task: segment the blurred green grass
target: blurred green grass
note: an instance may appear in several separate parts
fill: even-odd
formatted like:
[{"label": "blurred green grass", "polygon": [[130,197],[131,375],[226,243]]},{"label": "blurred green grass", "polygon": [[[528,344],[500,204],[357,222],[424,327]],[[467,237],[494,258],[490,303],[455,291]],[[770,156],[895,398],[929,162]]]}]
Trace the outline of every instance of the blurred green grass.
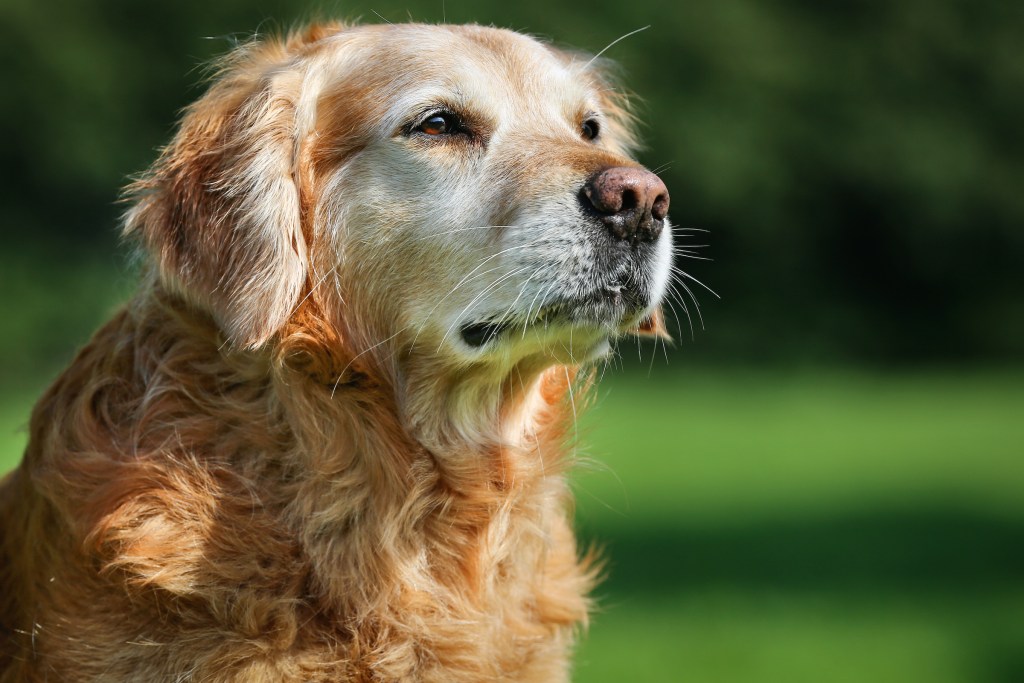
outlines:
[{"label": "blurred green grass", "polygon": [[[643,370],[608,371],[595,404],[580,420],[576,486],[582,536],[604,548],[609,576],[598,592],[599,609],[577,655],[577,682],[626,681],[743,682],[1016,683],[1024,679],[1024,471],[1024,371],[907,372],[695,370],[656,367],[648,378]],[[1,468],[13,467],[25,440],[15,426],[25,421],[34,396],[23,394],[0,398]]]},{"label": "blurred green grass", "polygon": [[657,371],[646,380],[640,372],[610,378],[596,407],[583,419],[583,460],[594,463],[576,477],[582,534],[604,545],[610,568],[599,611],[578,656],[578,681],[811,682],[828,681],[1006,683],[1024,681],[1024,465],[1024,375],[1017,371],[942,371],[888,374],[822,370],[758,372],[734,369],[697,373]]}]

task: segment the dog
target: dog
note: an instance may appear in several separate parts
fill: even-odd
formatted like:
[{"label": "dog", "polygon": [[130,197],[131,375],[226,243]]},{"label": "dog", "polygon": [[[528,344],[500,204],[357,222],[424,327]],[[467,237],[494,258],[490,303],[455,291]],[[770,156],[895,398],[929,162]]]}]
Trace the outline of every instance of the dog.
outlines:
[{"label": "dog", "polygon": [[660,305],[670,276],[672,250],[666,185],[630,157],[635,141],[627,99],[598,61],[510,31],[477,26],[320,24],[277,38],[254,38],[219,61],[207,92],[184,112],[175,136],[150,169],[127,188],[124,230],[146,262],[136,296],[98,331],[33,409],[26,457],[0,488],[0,681],[439,682],[568,681],[572,645],[586,618],[598,564],[574,542],[566,474],[572,418],[595,364],[622,333],[665,335]]}]

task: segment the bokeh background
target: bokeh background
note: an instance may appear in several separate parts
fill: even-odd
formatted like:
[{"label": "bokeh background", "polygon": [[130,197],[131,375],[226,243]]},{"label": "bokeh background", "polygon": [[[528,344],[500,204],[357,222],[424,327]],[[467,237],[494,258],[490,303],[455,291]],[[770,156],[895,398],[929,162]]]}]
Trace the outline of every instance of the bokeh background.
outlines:
[{"label": "bokeh background", "polygon": [[15,466],[25,442],[24,425],[35,397],[133,287],[133,268],[117,238],[118,190],[169,139],[177,111],[201,92],[201,64],[253,33],[275,31],[314,16],[361,17],[363,21],[472,21],[519,29],[595,53],[631,30],[651,26],[608,50],[642,100],[646,165],[660,170],[671,191],[679,240],[709,261],[684,258],[677,265],[718,292],[719,299],[687,279],[702,310],[681,290],[673,348],[624,346],[605,374],[595,407],[580,421],[579,524],[584,536],[602,545],[610,562],[596,616],[577,657],[576,681],[1021,683],[1024,674],[1024,4],[999,0],[863,0],[843,2],[720,0],[609,2],[417,0],[307,4],[283,1],[1,0],[0,7],[2,232],[0,260],[0,472]]}]

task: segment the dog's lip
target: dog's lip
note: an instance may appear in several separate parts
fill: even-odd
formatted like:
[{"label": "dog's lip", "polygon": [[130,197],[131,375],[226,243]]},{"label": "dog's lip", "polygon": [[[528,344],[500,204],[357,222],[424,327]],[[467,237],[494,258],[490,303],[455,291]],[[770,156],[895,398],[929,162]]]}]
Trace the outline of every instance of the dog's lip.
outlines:
[{"label": "dog's lip", "polygon": [[513,330],[525,331],[533,327],[560,324],[575,327],[618,328],[623,331],[636,325],[636,319],[643,309],[634,299],[629,290],[621,285],[609,285],[598,288],[588,296],[556,302],[543,307],[529,318],[510,318],[471,320],[460,326],[460,333],[463,340],[470,348],[483,348]]},{"label": "dog's lip", "polygon": [[460,331],[463,341],[469,346],[473,348],[479,348],[484,346],[502,333],[513,324],[510,322],[481,322],[477,323],[470,323],[463,325]]},{"label": "dog's lip", "polygon": [[461,326],[460,331],[463,341],[472,348],[480,348],[488,344],[512,329],[521,329],[525,330],[533,326],[551,323],[560,317],[560,307],[556,305],[543,308],[534,316],[529,319],[507,319],[472,321]]}]

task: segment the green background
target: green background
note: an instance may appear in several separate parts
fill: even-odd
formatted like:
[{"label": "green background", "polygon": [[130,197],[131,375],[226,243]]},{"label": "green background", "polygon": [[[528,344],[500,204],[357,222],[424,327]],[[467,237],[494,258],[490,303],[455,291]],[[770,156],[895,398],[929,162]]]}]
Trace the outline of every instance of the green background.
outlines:
[{"label": "green background", "polygon": [[24,445],[24,425],[35,397],[134,286],[134,267],[117,241],[118,187],[149,164],[172,131],[176,112],[201,92],[201,65],[255,31],[270,32],[311,17],[495,23],[596,53],[624,33],[651,26],[608,50],[642,101],[644,164],[658,169],[671,190],[673,223],[709,232],[677,235],[710,261],[686,259],[677,264],[722,295],[696,291],[705,324],[691,335],[680,305],[676,345],[667,350],[626,345],[605,372],[596,404],[580,421],[576,476],[581,534],[604,548],[609,563],[597,613],[577,657],[577,681],[1019,683],[1024,677],[1024,118],[1024,4],[990,0],[814,2],[590,2],[360,2],[311,5],[293,2],[95,2],[0,0],[0,59],[6,67],[0,122],[3,129],[0,378],[0,472],[14,466]]}]

